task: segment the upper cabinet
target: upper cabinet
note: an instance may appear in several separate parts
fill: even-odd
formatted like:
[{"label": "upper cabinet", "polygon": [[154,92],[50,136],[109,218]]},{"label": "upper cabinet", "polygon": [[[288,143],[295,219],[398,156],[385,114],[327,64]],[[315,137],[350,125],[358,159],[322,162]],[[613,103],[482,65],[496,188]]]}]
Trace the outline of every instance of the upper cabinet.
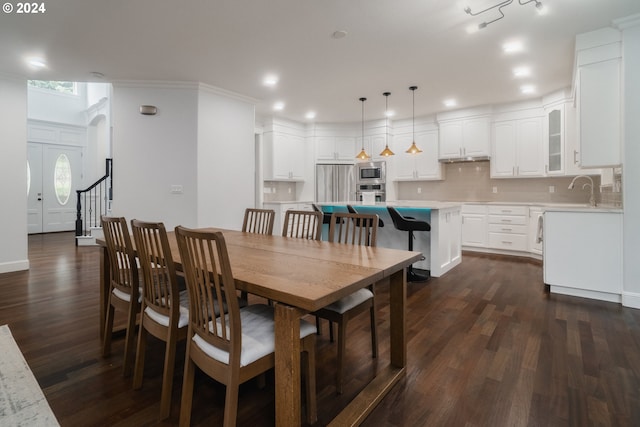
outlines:
[{"label": "upper cabinet", "polygon": [[546,176],[573,176],[589,172],[580,168],[580,149],[577,138],[576,110],[570,99],[570,93],[562,91],[558,94],[562,97],[549,101],[549,99],[542,100],[545,104],[544,134],[545,168]]},{"label": "upper cabinet", "polygon": [[306,145],[303,130],[287,126],[280,123],[273,123],[265,129],[263,136],[263,179],[270,181],[304,181],[305,173]]},{"label": "upper cabinet", "polygon": [[621,120],[622,101],[621,84],[621,36],[619,31],[610,27],[576,36],[575,92],[578,122],[578,138],[580,146],[580,167],[585,168],[617,166],[621,164],[621,137],[622,133]]},{"label": "upper cabinet", "polygon": [[320,162],[345,161],[353,162],[357,153],[356,150],[356,140],[354,137],[340,136],[320,136],[315,138],[316,148],[316,160]]},{"label": "upper cabinet", "polygon": [[429,130],[420,130],[416,132],[415,137],[416,144],[422,151],[422,153],[414,154],[405,153],[411,145],[413,141],[413,133],[403,133],[394,137],[393,150],[395,154],[393,158],[394,168],[393,180],[399,181],[443,180],[444,176],[443,166],[438,160],[438,129],[433,129]]},{"label": "upper cabinet", "polygon": [[465,117],[465,111],[459,111],[454,114],[444,114],[438,115],[439,133],[439,159],[446,160],[457,159],[467,157],[488,157],[490,154],[490,114],[475,116],[471,113]]},{"label": "upper cabinet", "polygon": [[491,164],[491,178],[517,177],[544,177],[543,142],[543,117],[530,117],[500,121],[496,121],[493,126],[493,138]]}]

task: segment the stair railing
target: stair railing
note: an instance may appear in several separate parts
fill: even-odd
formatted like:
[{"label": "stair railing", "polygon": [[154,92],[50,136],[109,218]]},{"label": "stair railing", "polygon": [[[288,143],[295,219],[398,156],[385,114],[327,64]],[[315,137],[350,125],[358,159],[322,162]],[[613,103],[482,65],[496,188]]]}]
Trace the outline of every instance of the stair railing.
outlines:
[{"label": "stair railing", "polygon": [[[84,190],[76,190],[77,198],[76,210],[75,233],[76,237],[89,235],[92,227],[100,227],[100,217],[108,212],[113,195],[112,186],[112,158],[107,158],[105,164],[105,175]],[[76,246],[78,241],[76,240]]]}]

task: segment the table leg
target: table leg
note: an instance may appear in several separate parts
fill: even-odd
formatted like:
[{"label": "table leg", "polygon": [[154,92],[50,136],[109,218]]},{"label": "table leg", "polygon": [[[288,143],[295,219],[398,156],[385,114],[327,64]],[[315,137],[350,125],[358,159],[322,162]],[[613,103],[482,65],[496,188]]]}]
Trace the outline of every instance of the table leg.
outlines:
[{"label": "table leg", "polygon": [[402,368],[406,366],[406,353],[407,347],[406,324],[406,268],[394,273],[390,278],[390,360],[392,366]]},{"label": "table leg", "polygon": [[106,314],[108,301],[108,297],[110,278],[110,264],[106,246],[102,246],[100,253],[100,289],[99,293],[100,303],[100,322],[99,329],[101,339],[104,335],[104,331]]},{"label": "table leg", "polygon": [[276,426],[301,426],[301,402],[300,355],[301,348],[300,341],[300,319],[303,313],[299,309],[282,304],[275,304],[275,392]]}]

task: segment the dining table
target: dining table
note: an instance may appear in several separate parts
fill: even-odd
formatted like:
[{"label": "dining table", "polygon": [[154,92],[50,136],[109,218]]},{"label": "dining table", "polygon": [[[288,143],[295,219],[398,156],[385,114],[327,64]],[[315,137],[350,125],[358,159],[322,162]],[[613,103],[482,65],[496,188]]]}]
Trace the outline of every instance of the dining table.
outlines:
[{"label": "dining table", "polygon": [[[300,331],[300,318],[373,283],[384,281],[389,283],[389,327],[390,350],[389,363],[377,371],[376,375],[342,411],[330,422],[329,426],[352,426],[361,424],[394,385],[406,375],[407,344],[406,327],[406,268],[421,258],[421,253],[402,250],[257,234],[217,228],[200,228],[204,231],[221,231],[225,238],[233,275],[237,289],[274,301],[275,346],[275,426],[299,426],[301,422]],[[102,246],[100,261],[100,333],[104,333],[104,321],[107,309],[110,277],[109,259],[104,239],[98,239],[97,243]],[[182,266],[175,233],[169,231],[168,237],[176,269],[180,271]]]}]

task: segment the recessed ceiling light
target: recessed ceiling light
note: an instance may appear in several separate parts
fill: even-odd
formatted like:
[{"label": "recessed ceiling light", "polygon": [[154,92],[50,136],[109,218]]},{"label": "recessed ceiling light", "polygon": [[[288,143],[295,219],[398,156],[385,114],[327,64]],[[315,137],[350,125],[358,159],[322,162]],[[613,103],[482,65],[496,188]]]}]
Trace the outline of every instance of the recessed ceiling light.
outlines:
[{"label": "recessed ceiling light", "polygon": [[335,39],[341,39],[347,36],[347,31],[343,30],[337,30],[332,33],[331,37]]},{"label": "recessed ceiling light", "polygon": [[385,113],[386,117],[393,117],[395,115],[395,111],[391,110],[389,110]]},{"label": "recessed ceiling light", "polygon": [[468,34],[472,34],[477,33],[480,29],[480,28],[477,24],[474,24],[467,26],[465,30],[467,33]]},{"label": "recessed ceiling light", "polygon": [[522,42],[518,41],[513,41],[503,44],[503,46],[502,46],[504,53],[510,54],[520,52],[524,49]]},{"label": "recessed ceiling light", "polygon": [[312,111],[310,111],[306,113],[305,117],[308,119],[314,119],[316,116],[316,112]]},{"label": "recessed ceiling light", "polygon": [[273,109],[277,111],[279,111],[283,110],[285,106],[284,102],[277,102],[273,105]]},{"label": "recessed ceiling light", "polygon": [[524,85],[520,87],[520,90],[522,94],[532,94],[536,92],[536,87],[533,85]]},{"label": "recessed ceiling light", "polygon": [[29,58],[27,61],[30,66],[34,68],[45,68],[47,65],[45,61],[41,58]]},{"label": "recessed ceiling light", "polygon": [[443,103],[445,106],[450,108],[455,106],[457,105],[457,101],[455,99],[451,98],[443,101]]},{"label": "recessed ceiling light", "polygon": [[519,67],[517,67],[513,69],[513,75],[518,78],[525,77],[527,77],[531,75],[531,71],[529,67],[523,66]]},{"label": "recessed ceiling light", "polygon": [[274,75],[268,75],[264,77],[263,82],[264,85],[269,87],[273,87],[277,84],[279,80],[278,76]]}]

